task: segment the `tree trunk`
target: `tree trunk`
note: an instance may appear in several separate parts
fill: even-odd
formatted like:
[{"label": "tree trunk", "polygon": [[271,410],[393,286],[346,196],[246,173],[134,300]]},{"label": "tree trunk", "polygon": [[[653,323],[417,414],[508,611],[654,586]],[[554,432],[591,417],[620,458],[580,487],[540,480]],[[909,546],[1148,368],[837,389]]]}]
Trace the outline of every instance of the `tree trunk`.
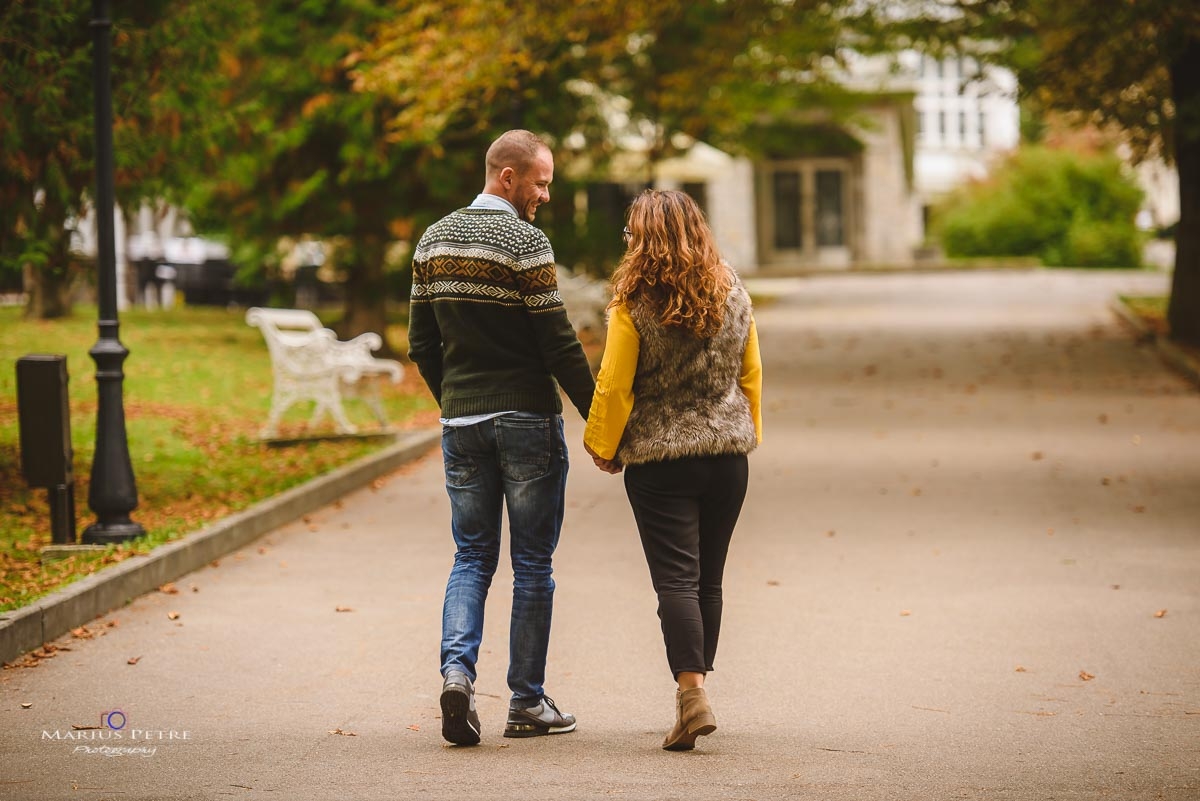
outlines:
[{"label": "tree trunk", "polygon": [[387,340],[386,298],[387,289],[384,265],[386,243],[379,237],[363,237],[355,246],[344,287],[345,293],[345,304],[343,318],[337,326],[339,337],[350,338],[366,332],[376,332],[384,339],[382,349],[376,353],[377,356],[394,358],[395,354]]},{"label": "tree trunk", "polygon": [[1175,158],[1180,185],[1180,218],[1176,228],[1176,257],[1168,315],[1171,339],[1200,346],[1200,38],[1191,37],[1181,55],[1170,65],[1172,94],[1176,110],[1175,129]]},{"label": "tree trunk", "polygon": [[46,259],[44,264],[26,263],[23,269],[23,278],[27,301],[25,308],[26,319],[46,320],[67,316],[71,311],[71,291],[74,275],[70,262],[69,237],[61,221],[51,221],[44,222],[45,229],[39,238],[46,244]]}]

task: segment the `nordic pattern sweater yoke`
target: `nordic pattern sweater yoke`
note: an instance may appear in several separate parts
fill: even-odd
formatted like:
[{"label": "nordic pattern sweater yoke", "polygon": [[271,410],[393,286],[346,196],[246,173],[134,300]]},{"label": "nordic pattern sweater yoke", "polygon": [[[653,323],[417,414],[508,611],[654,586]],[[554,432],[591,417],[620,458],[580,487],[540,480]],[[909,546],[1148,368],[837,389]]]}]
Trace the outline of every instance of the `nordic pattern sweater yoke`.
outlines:
[{"label": "nordic pattern sweater yoke", "polygon": [[468,207],[452,213],[428,228],[415,250],[409,326],[409,355],[440,405],[444,418],[507,411],[561,413],[559,384],[583,417],[587,417],[595,384],[587,359],[566,313],[558,288],[553,250],[543,231],[505,211]]}]

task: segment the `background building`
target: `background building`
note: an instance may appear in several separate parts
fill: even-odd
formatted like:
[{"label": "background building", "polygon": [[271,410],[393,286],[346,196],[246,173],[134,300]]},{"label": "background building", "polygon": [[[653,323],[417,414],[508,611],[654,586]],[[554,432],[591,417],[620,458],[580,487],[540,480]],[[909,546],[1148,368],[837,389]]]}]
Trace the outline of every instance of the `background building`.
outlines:
[{"label": "background building", "polygon": [[1020,132],[1015,79],[1007,71],[981,67],[969,59],[934,60],[911,52],[893,58],[853,57],[842,81],[857,100],[857,111],[838,121],[819,110],[799,110],[789,118],[764,121],[760,129],[750,133],[755,157],[735,156],[697,142],[684,155],[649,166],[633,157],[615,166],[607,205],[621,210],[650,173],[654,187],[682,189],[693,195],[705,209],[724,255],[743,271],[778,272],[909,266],[924,257],[929,209],[948,192],[970,179],[983,177],[997,158],[1017,147]]}]

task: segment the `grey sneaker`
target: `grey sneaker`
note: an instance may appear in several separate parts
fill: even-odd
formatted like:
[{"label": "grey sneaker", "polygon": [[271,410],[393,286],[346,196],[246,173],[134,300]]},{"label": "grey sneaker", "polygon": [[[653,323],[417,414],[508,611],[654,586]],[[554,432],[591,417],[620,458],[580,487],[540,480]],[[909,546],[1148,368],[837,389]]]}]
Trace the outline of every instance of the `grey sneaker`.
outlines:
[{"label": "grey sneaker", "polygon": [[458,745],[474,745],[479,743],[481,727],[476,708],[473,684],[467,675],[460,671],[452,670],[447,672],[440,699],[442,714],[442,732],[445,740]]},{"label": "grey sneaker", "polygon": [[510,706],[508,718],[503,736],[509,738],[524,738],[572,732],[576,727],[576,720],[573,715],[560,712],[551,698],[545,695],[542,701],[535,706],[524,708]]}]

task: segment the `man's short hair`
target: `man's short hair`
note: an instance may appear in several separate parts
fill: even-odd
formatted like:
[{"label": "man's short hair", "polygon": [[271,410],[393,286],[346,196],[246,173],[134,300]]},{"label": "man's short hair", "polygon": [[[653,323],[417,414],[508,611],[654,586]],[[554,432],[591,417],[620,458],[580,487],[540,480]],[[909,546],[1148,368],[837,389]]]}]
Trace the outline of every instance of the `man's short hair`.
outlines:
[{"label": "man's short hair", "polygon": [[549,150],[549,146],[537,135],[527,130],[517,129],[505,132],[490,145],[485,157],[486,173],[489,177],[499,172],[506,167],[511,167],[520,174],[536,159],[540,152]]}]

